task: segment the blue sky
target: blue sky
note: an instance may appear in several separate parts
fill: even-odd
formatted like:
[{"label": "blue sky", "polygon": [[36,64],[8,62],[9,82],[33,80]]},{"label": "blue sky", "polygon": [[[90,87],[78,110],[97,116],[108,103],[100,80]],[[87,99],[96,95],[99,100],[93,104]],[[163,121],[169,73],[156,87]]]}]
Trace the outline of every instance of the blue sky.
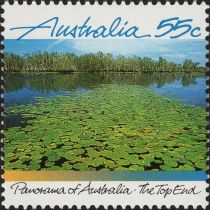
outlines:
[{"label": "blue sky", "polygon": [[124,40],[120,39],[116,40],[112,39],[92,39],[86,40],[77,39],[73,40],[10,40],[5,40],[4,43],[6,52],[12,52],[21,55],[23,55],[34,52],[43,51],[64,53],[68,52],[73,53],[80,55],[87,53],[95,53],[99,51],[106,53],[111,53],[115,56],[119,55],[130,56],[136,55],[142,57],[148,56],[154,59],[158,59],[159,57],[163,57],[170,61],[177,63],[182,63],[186,59],[190,59],[195,62],[199,62],[201,66],[204,66],[206,61],[205,55],[207,51],[204,46],[208,43],[204,40],[149,40],[143,39],[139,40],[135,39]]}]

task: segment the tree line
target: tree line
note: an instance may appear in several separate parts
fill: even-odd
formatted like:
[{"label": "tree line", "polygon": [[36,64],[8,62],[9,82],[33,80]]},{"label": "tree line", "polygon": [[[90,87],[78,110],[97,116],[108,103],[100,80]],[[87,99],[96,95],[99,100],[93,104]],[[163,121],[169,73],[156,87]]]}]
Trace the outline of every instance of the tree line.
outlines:
[{"label": "tree line", "polygon": [[6,71],[11,72],[189,72],[204,71],[207,69],[198,65],[200,64],[191,60],[186,60],[181,64],[177,64],[173,62],[170,62],[160,56],[159,60],[154,60],[148,57],[143,57],[143,58],[135,56],[131,57],[119,56],[115,57],[111,54],[104,54],[100,52],[93,54],[92,53],[79,56],[72,53],[67,53],[63,54],[57,53],[39,52],[41,53],[35,53],[29,54],[22,56],[11,53],[6,53],[4,58]]}]

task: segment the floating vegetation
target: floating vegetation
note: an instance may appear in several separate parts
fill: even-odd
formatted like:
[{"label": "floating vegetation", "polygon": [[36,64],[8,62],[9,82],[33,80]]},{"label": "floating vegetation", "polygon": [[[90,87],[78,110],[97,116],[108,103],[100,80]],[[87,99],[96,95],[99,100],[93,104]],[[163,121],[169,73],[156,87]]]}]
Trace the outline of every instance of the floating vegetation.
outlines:
[{"label": "floating vegetation", "polygon": [[186,105],[182,105],[175,101],[167,99],[156,94],[150,89],[145,87],[134,85],[102,85],[82,95],[71,96],[72,94],[49,99],[43,98],[37,98],[36,104],[16,106],[6,109],[6,117],[13,115],[21,116],[21,122],[20,127],[16,124],[6,129],[4,142],[6,155],[5,160],[5,169],[38,170],[73,170],[86,171],[101,170],[108,171],[113,170],[117,171],[132,170],[130,171],[157,170],[171,171],[178,170],[206,170],[205,112],[204,108]]}]

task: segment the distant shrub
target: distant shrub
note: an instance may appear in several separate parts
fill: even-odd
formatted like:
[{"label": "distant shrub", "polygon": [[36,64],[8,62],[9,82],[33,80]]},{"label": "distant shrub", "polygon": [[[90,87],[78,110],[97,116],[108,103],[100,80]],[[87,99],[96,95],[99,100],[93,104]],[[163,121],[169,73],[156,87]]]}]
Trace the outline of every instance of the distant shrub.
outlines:
[{"label": "distant shrub", "polygon": [[161,57],[156,61],[148,57],[143,57],[143,58],[135,56],[131,57],[119,56],[115,57],[111,54],[104,54],[101,52],[94,54],[88,54],[77,56],[71,53],[62,54],[45,52],[43,53],[35,53],[22,56],[10,53],[5,53],[5,57],[6,71],[25,72],[186,72],[203,71],[207,70],[203,67],[199,67],[199,63],[196,63],[191,60],[185,60],[183,64],[178,64],[170,62],[165,59]]}]

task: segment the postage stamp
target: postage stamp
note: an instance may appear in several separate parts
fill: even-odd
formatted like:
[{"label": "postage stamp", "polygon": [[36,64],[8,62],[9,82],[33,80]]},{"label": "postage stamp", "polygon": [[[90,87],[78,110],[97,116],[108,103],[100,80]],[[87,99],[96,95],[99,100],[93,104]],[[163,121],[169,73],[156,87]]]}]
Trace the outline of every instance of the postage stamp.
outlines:
[{"label": "postage stamp", "polygon": [[101,5],[97,3],[74,4],[70,2],[55,4],[20,3],[5,2],[2,6],[4,22],[3,23],[4,69],[4,128],[3,132],[4,170],[2,177],[5,181],[2,186],[4,199],[3,204],[6,208],[22,205],[25,209],[30,205],[34,207],[48,205],[52,208],[56,205],[63,209],[63,205],[80,207],[84,205],[88,208],[93,205],[97,208],[102,205],[106,209],[110,206],[134,207],[171,206],[189,206],[206,208],[207,202],[207,146],[207,120],[206,103],[207,59],[207,12],[208,5],[204,2],[189,4],[151,3],[145,4],[105,3]]}]

